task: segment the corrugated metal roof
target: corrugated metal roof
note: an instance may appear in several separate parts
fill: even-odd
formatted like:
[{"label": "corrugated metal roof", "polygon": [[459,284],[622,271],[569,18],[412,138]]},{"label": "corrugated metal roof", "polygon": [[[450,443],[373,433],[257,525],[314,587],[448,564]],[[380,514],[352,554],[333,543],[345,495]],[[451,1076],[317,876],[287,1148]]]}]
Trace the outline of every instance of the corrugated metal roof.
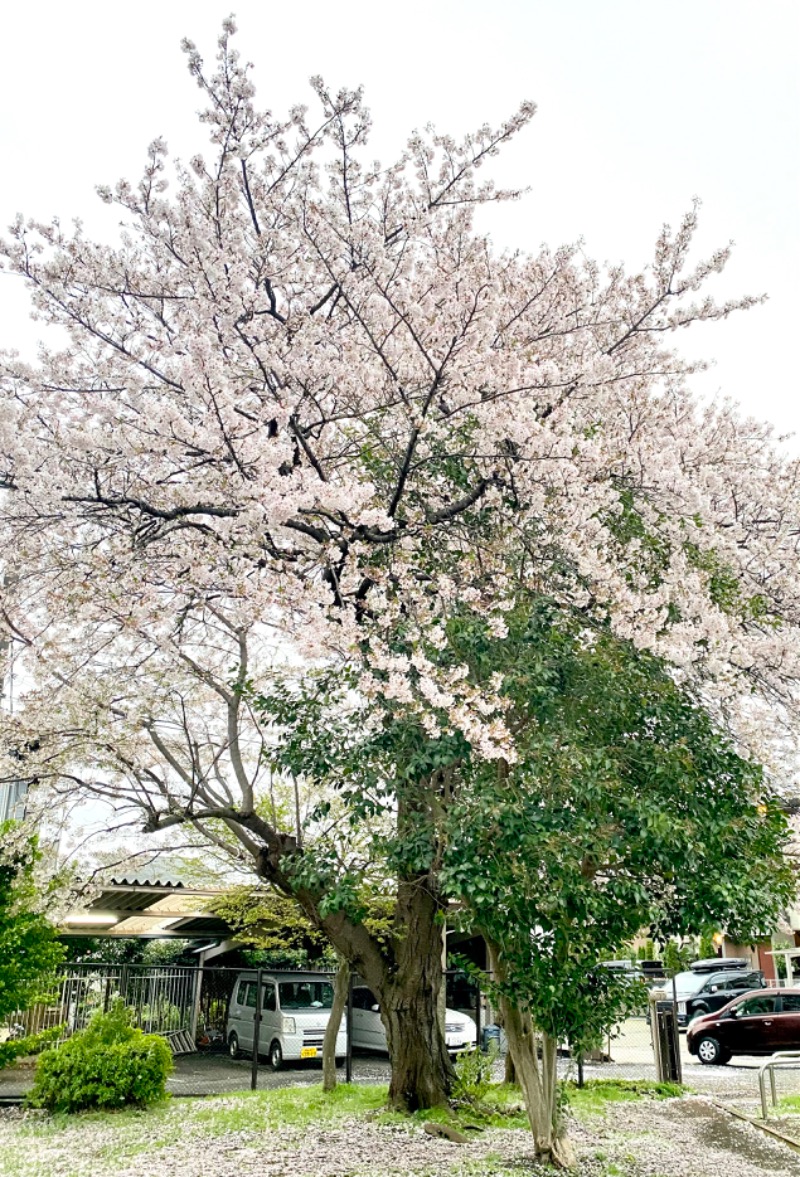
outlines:
[{"label": "corrugated metal roof", "polygon": [[162,879],[153,873],[141,871],[134,874],[111,878],[110,884],[118,886],[147,886],[165,888],[180,889],[186,885],[179,879],[167,878]]}]

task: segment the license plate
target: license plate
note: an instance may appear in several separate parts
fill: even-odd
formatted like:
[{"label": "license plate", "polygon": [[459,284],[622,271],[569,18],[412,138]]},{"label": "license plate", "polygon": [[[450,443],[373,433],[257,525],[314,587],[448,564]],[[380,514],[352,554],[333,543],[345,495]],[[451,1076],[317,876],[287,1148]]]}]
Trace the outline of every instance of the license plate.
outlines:
[{"label": "license plate", "polygon": [[311,1058],[315,1058],[317,1055],[317,1047],[305,1047],[301,1048],[300,1055],[301,1059]]}]

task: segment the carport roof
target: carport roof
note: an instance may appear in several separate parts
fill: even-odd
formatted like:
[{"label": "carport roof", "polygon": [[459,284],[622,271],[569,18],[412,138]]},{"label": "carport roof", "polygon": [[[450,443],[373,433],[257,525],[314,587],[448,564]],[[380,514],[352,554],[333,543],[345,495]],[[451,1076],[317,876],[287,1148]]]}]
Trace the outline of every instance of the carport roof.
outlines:
[{"label": "carport roof", "polygon": [[117,878],[102,884],[87,903],[66,915],[59,930],[62,935],[75,936],[158,938],[229,938],[233,930],[226,921],[208,909],[224,888],[188,886],[179,881],[137,876]]}]

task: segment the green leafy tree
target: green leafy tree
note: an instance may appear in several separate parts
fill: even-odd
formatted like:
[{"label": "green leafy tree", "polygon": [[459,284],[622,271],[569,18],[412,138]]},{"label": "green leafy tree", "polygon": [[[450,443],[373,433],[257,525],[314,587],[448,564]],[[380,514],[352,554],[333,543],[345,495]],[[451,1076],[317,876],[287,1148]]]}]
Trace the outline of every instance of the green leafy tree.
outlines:
[{"label": "green leafy tree", "polygon": [[0,859],[0,1024],[16,1011],[22,1011],[35,1001],[64,957],[64,949],[58,940],[56,930],[41,911],[48,898],[38,891],[34,875],[35,866],[41,855],[36,838],[23,836],[16,823],[4,823],[0,828],[0,844],[4,851]]},{"label": "green leafy tree", "polygon": [[519,755],[516,762],[490,768],[473,762],[470,784],[451,811],[442,885],[465,904],[464,923],[486,936],[493,970],[492,983],[500,1004],[539,1155],[569,1164],[570,1150],[558,1112],[555,1060],[556,1042],[567,1038],[577,1052],[588,1050],[642,995],[596,963],[615,955],[644,926],[660,939],[701,932],[712,921],[745,940],[768,933],[795,890],[795,878],[782,853],[788,827],[781,809],[765,787],[760,767],[740,757],[697,700],[674,682],[657,660],[608,635],[586,633],[545,602],[510,616],[508,639],[494,644],[475,620],[463,621],[453,643],[481,674],[502,670]]},{"label": "green leafy tree", "polygon": [[698,955],[700,959],[705,959],[713,957],[717,955],[717,944],[715,941],[716,930],[706,930],[699,936],[698,951]]},{"label": "green leafy tree", "polygon": [[673,939],[668,939],[665,944],[661,956],[664,968],[668,975],[674,975],[687,969],[692,961],[697,959],[697,950],[693,943],[682,944]]},{"label": "green leafy tree", "polygon": [[147,940],[124,938],[69,936],[62,939],[69,962],[81,963],[164,965],[196,965],[195,942],[187,939]]},{"label": "green leafy tree", "polygon": [[240,945],[247,950],[251,964],[257,967],[289,968],[318,967],[335,967],[335,958],[329,942],[322,932],[312,924],[295,901],[267,887],[241,886],[232,888],[213,901],[213,911],[229,923]]},{"label": "green leafy tree", "polygon": [[[0,985],[0,1026],[16,1013],[22,1015],[25,1009],[45,994],[48,981],[63,959],[64,950],[58,941],[55,929],[40,910],[49,897],[38,890],[34,875],[35,867],[41,855],[35,838],[26,836],[17,823],[8,822],[0,825]],[[0,1043],[0,1068],[13,1063],[18,1057],[37,1052],[61,1031],[57,1027],[37,1035],[23,1035]],[[45,887],[50,893],[58,887],[57,881],[52,881]]]}]

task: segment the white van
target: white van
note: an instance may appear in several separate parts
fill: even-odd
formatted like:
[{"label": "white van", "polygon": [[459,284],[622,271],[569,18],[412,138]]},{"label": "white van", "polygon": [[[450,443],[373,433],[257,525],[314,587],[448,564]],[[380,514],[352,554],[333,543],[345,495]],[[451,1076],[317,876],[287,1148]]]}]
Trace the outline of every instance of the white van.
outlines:
[{"label": "white van", "polygon": [[[284,1061],[322,1058],[323,1041],[333,1001],[333,987],[330,979],[319,974],[298,972],[275,974],[262,973],[262,1018],[259,1031],[259,1054],[267,1056],[273,1069],[279,1071]],[[257,971],[251,970],[238,974],[229,1005],[226,1033],[226,1039],[230,1056],[236,1059],[243,1050],[252,1053],[254,1038],[254,1019],[256,1004]],[[337,1062],[344,1058],[346,1051],[346,1030],[344,1016],[336,1040]]]}]

